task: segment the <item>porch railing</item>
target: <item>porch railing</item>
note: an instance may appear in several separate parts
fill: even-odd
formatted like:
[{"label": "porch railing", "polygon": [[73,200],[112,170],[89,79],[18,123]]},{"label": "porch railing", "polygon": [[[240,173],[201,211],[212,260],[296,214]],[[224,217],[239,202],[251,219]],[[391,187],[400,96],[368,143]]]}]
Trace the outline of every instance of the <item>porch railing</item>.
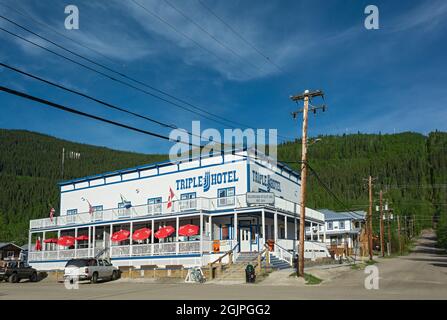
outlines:
[{"label": "porch railing", "polygon": [[[173,242],[165,243],[143,244],[132,245],[114,246],[110,247],[110,257],[112,258],[142,256],[152,256],[194,254],[199,254],[201,251],[200,241],[188,241],[186,242]],[[33,251],[29,252],[29,261],[67,260],[75,258],[86,258],[94,256],[104,248],[83,248],[81,249],[51,250],[43,251]],[[209,248],[211,248],[210,241],[203,241],[203,252],[209,252]]]},{"label": "porch railing", "polygon": [[[227,197],[213,198],[200,198],[180,200],[173,201],[169,207],[167,202],[161,203],[140,205],[127,208],[119,208],[97,211],[91,213],[87,212],[70,215],[57,216],[52,219],[48,218],[32,220],[30,222],[30,229],[32,230],[71,225],[88,224],[92,222],[105,221],[118,221],[122,219],[147,217],[163,215],[170,215],[175,213],[182,212],[206,210],[211,211],[226,208],[235,208],[234,209],[247,207],[246,198],[246,194]],[[276,196],[274,207],[290,212],[298,217],[300,208],[296,203],[277,197]],[[306,212],[307,217],[323,221],[323,215],[319,212],[307,207]]]},{"label": "porch railing", "polygon": [[281,246],[277,243],[274,243],[274,248],[273,253],[277,258],[286,262],[289,263],[290,266],[293,266],[293,254],[286,249]]}]

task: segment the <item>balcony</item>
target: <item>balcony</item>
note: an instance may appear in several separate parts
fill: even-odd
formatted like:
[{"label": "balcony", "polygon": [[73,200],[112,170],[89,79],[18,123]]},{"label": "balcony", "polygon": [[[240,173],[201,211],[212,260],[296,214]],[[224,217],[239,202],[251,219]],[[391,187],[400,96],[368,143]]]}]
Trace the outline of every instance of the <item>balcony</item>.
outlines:
[{"label": "balcony", "polygon": [[[248,207],[245,194],[228,197],[212,198],[199,198],[173,201],[168,209],[168,202],[133,206],[128,209],[124,208],[118,208],[99,211],[96,211],[91,214],[87,212],[70,215],[57,216],[52,219],[48,218],[32,220],[30,222],[30,230],[35,230],[89,224],[99,222],[114,222],[127,219],[133,219],[157,217],[164,216],[168,217],[173,214],[205,211],[207,212],[226,209],[236,209]],[[299,216],[300,209],[298,204],[278,197],[275,197],[275,205],[267,205],[271,207]],[[323,221],[323,214],[310,208],[306,208],[306,216],[315,220]]]},{"label": "balcony", "polygon": [[[161,256],[168,255],[172,256],[190,254],[199,254],[202,252],[210,253],[212,249],[212,242],[208,240],[202,242],[202,249],[201,246],[201,242],[197,240],[198,241],[175,242],[144,244],[140,244],[117,246],[111,246],[109,254],[110,258],[138,257],[145,256]],[[52,250],[40,251],[33,251],[29,252],[29,261],[36,262],[54,260],[67,260],[75,258],[88,258],[94,256],[100,252],[103,248],[79,248],[75,249]]]}]

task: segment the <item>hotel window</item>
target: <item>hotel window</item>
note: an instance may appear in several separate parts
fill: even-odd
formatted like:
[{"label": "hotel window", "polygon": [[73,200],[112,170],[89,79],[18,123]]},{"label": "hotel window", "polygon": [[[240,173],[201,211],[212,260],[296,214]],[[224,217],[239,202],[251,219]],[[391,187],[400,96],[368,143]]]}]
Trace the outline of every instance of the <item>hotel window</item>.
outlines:
[{"label": "hotel window", "polygon": [[230,231],[230,225],[221,225],[221,240],[230,240],[230,234],[229,229]]},{"label": "hotel window", "polygon": [[118,203],[118,208],[130,208],[131,206],[131,201],[124,201],[126,202],[122,202]]},{"label": "hotel window", "polygon": [[328,230],[332,230],[333,228],[333,222],[328,222]]},{"label": "hotel window", "polygon": [[218,189],[218,201],[217,205],[220,206],[225,206],[234,205],[235,201],[235,190],[236,189],[233,187],[228,188]]},{"label": "hotel window", "polygon": [[103,205],[98,205],[96,206],[92,206],[92,211],[95,212],[102,212],[103,210]]},{"label": "hotel window", "polygon": [[189,193],[181,194],[180,199],[183,200],[195,199],[196,198],[196,194],[194,191],[193,193]]},{"label": "hotel window", "polygon": [[194,192],[190,193],[180,194],[180,210],[182,211],[187,210],[196,209],[197,204],[196,197],[196,193]]},{"label": "hotel window", "polygon": [[345,222],[344,221],[340,221],[339,224],[339,229],[345,229]]},{"label": "hotel window", "polygon": [[161,214],[162,212],[162,197],[157,197],[155,198],[151,198],[147,200],[148,208],[148,213],[151,214]]},{"label": "hotel window", "polygon": [[98,205],[96,206],[92,206],[92,212],[91,212],[93,216],[94,221],[101,221],[103,218],[103,205]]},{"label": "hotel window", "polygon": [[126,210],[131,208],[131,202],[129,201],[126,201],[118,203],[118,216],[119,218],[128,217],[130,216],[130,210]]},{"label": "hotel window", "polygon": [[68,210],[67,211],[66,223],[68,224],[72,224],[76,223],[76,218],[78,211],[77,209],[70,209]]}]

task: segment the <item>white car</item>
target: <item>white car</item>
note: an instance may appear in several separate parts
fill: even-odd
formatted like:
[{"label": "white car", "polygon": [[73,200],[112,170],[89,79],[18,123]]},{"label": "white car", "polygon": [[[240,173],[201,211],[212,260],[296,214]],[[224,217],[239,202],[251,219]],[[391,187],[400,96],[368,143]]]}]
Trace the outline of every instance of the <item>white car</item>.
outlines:
[{"label": "white car", "polygon": [[106,279],[115,280],[120,277],[120,270],[116,267],[111,264],[108,260],[92,258],[80,258],[78,259],[72,259],[68,261],[65,267],[64,274],[65,279],[75,280],[76,279],[80,281],[85,280],[89,280],[93,283],[97,283],[99,279],[103,280]]}]

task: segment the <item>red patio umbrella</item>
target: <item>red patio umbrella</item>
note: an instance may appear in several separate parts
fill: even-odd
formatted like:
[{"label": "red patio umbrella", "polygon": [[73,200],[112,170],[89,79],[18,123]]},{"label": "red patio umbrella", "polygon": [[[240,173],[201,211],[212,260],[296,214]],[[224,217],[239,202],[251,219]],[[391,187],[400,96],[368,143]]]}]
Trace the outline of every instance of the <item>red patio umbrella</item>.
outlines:
[{"label": "red patio umbrella", "polygon": [[56,238],[50,238],[46,239],[42,242],[47,243],[57,243],[58,241],[58,239]]},{"label": "red patio umbrella", "polygon": [[84,241],[89,239],[90,238],[86,235],[81,235],[77,237],[74,239],[77,241]]},{"label": "red patio umbrella", "polygon": [[144,240],[148,238],[151,234],[151,229],[147,228],[142,228],[137,230],[133,233],[132,238],[134,240]]},{"label": "red patio umbrella", "polygon": [[161,227],[157,232],[155,232],[154,236],[158,239],[162,239],[167,237],[171,235],[175,230],[172,226]]},{"label": "red patio umbrella", "polygon": [[40,251],[42,250],[42,246],[39,237],[37,240],[36,238],[35,251]]},{"label": "red patio umbrella", "polygon": [[75,237],[71,236],[63,236],[59,238],[57,242],[59,246],[69,247],[74,245],[75,241]]},{"label": "red patio umbrella", "polygon": [[194,225],[190,224],[188,224],[180,227],[178,231],[179,235],[184,236],[190,237],[191,236],[197,235],[199,231],[199,226]]},{"label": "red patio umbrella", "polygon": [[111,238],[112,242],[120,242],[125,240],[129,238],[130,232],[131,231],[125,230],[121,230],[114,233]]}]

